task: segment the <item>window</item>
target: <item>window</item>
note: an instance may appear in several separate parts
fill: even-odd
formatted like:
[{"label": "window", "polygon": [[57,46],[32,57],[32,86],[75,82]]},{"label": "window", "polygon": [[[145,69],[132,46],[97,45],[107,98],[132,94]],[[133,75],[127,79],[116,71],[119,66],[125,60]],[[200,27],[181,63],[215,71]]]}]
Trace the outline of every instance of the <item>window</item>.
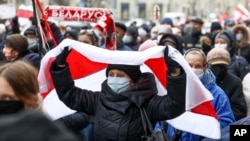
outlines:
[{"label": "window", "polygon": [[140,3],[139,2],[138,7],[139,12],[138,17],[141,18],[145,19],[146,17],[146,4],[144,3]]},{"label": "window", "polygon": [[129,18],[129,3],[121,3],[121,20],[128,20]]}]

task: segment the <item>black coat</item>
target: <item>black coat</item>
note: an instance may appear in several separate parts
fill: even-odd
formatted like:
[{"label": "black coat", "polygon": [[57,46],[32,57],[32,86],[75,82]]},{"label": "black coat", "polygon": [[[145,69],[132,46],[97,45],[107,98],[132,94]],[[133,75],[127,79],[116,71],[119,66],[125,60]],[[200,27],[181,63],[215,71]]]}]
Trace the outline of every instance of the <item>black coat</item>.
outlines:
[{"label": "black coat", "polygon": [[74,82],[70,75],[69,68],[67,67],[60,69],[56,68],[55,64],[53,64],[50,70],[55,87],[60,100],[64,102],[69,107],[74,110],[84,112],[89,115],[94,115],[95,117],[94,132],[96,141],[139,141],[144,132],[142,125],[142,122],[140,114],[139,107],[144,106],[148,116],[153,125],[158,121],[170,119],[177,117],[185,111],[185,102],[186,78],[185,74],[178,77],[172,77],[168,76],[168,95],[162,96],[158,96],[154,76],[150,73],[143,73],[137,84],[136,90],[131,90],[125,93],[116,94],[108,87],[106,79],[102,84],[102,88],[101,91],[95,92],[75,87]]},{"label": "black coat", "polygon": [[241,79],[234,75],[229,72],[226,72],[217,77],[216,83],[224,90],[227,95],[229,99],[232,110],[236,120],[238,120],[244,117],[246,117],[247,113],[247,108],[245,99],[243,93],[243,87],[241,81]]}]

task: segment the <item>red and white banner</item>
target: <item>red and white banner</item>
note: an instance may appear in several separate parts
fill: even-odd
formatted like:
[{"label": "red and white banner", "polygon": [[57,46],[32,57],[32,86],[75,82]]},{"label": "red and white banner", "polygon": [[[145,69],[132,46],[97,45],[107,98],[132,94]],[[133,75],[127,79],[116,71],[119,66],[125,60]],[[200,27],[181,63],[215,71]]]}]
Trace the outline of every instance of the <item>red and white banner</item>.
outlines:
[{"label": "red and white banner", "polygon": [[66,21],[79,21],[92,22],[97,24],[92,29],[99,30],[101,34],[100,36],[104,37],[106,39],[105,48],[112,50],[116,50],[116,42],[115,25],[113,20],[111,16],[111,12],[106,9],[100,8],[86,8],[78,7],[60,6],[48,6],[45,10],[45,15],[49,18]]},{"label": "red and white banner", "polygon": [[16,17],[17,16],[20,18],[27,18],[27,19],[34,16],[33,11],[33,7],[31,6],[27,6],[22,4],[22,6],[21,4],[16,13]]},{"label": "red and white banner", "polygon": [[250,15],[249,11],[241,4],[239,3],[235,9],[233,13],[233,19],[236,21],[242,21],[248,19],[249,19]]},{"label": "red and white banner", "polygon": [[[155,75],[158,91],[158,95],[163,95],[167,94],[166,85],[166,73],[167,67],[165,63],[163,51],[165,47],[163,46],[152,47],[141,52],[127,51],[109,50],[100,48],[68,39],[64,39],[57,47],[50,51],[43,57],[38,78],[41,93],[43,93],[44,100],[43,107],[47,114],[54,119],[56,119],[69,114],[75,112],[64,105],[58,98],[54,88],[49,70],[51,63],[57,55],[61,53],[64,47],[68,46],[73,49],[72,52],[77,52],[79,56],[68,56],[67,61],[69,63],[69,67],[76,86],[86,89],[97,91],[101,91],[101,84],[106,78],[105,71],[107,64],[118,64],[141,65],[141,72],[151,72]],[[211,94],[203,85],[199,79],[194,73],[181,54],[175,49],[169,46],[169,56],[180,64],[185,70],[187,79],[186,90],[186,112],[174,119],[167,121],[173,126],[178,129],[211,138],[218,139],[220,138],[220,125],[215,111],[211,103],[213,98]],[[71,62],[71,57],[78,61],[78,63]]]}]

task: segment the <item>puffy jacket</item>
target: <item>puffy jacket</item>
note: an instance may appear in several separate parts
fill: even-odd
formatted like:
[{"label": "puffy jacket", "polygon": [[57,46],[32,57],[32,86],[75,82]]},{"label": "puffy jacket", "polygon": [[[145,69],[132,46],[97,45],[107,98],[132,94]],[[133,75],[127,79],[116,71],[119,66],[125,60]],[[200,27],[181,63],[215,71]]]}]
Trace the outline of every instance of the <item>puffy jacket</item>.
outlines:
[{"label": "puffy jacket", "polygon": [[183,75],[176,77],[168,77],[168,94],[164,96],[158,96],[154,76],[150,73],[142,73],[140,80],[136,83],[137,87],[127,92],[119,94],[114,93],[107,84],[106,80],[102,83],[101,90],[94,92],[76,87],[70,75],[69,68],[67,67],[58,70],[53,63],[50,70],[57,94],[58,94],[60,100],[64,102],[69,107],[77,111],[83,112],[89,115],[95,115],[95,120],[94,129],[96,141],[139,141],[144,133],[139,107],[145,106],[144,107],[149,118],[153,126],[155,125],[156,121],[171,119],[177,117],[185,111],[185,95],[186,79],[185,72]]}]

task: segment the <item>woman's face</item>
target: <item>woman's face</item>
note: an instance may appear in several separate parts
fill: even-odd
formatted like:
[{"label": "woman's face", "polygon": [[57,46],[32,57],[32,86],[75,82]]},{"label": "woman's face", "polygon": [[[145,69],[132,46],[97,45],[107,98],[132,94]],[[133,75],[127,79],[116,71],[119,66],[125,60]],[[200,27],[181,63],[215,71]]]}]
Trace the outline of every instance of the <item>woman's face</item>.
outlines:
[{"label": "woman's face", "polygon": [[79,35],[78,39],[79,41],[87,44],[94,45],[94,43],[92,41],[90,36],[86,34],[82,34],[84,35]]},{"label": "woman's face", "polygon": [[19,99],[16,95],[13,89],[10,84],[9,84],[5,78],[0,76],[0,100],[2,101],[15,100],[19,100]]},{"label": "woman's face", "polygon": [[17,58],[18,58],[19,53],[15,50],[12,48],[5,45],[3,49],[3,53],[7,61],[12,61],[16,59]]}]

